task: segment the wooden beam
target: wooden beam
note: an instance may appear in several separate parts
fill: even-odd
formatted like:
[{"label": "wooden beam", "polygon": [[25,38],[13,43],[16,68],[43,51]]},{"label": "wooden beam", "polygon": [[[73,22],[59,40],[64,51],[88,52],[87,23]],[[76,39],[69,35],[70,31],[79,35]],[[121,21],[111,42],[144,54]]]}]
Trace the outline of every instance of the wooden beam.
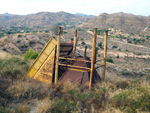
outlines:
[{"label": "wooden beam", "polygon": [[103,82],[105,79],[105,75],[106,65],[107,51],[107,41],[108,35],[108,31],[105,31],[105,35],[104,46],[104,62],[103,71],[102,78]]},{"label": "wooden beam", "polygon": [[91,67],[90,76],[89,89],[93,88],[92,87],[93,74],[94,70],[95,57],[96,53],[96,44],[97,32],[97,28],[94,28],[93,42],[92,54],[91,63]]},{"label": "wooden beam", "polygon": [[56,58],[55,71],[55,86],[57,84],[58,78],[59,65],[57,64],[59,64],[59,60],[60,48],[60,41],[61,31],[61,27],[59,27],[58,30],[57,43],[57,47]]}]

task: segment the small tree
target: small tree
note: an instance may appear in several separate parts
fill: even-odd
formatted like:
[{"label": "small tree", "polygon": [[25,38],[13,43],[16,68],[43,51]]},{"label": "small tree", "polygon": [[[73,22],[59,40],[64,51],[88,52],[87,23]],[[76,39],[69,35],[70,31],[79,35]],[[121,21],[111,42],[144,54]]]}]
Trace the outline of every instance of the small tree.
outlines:
[{"label": "small tree", "polygon": [[25,60],[30,59],[36,59],[38,55],[38,52],[35,52],[31,47],[29,50],[25,52],[24,57],[24,59],[27,59]]}]

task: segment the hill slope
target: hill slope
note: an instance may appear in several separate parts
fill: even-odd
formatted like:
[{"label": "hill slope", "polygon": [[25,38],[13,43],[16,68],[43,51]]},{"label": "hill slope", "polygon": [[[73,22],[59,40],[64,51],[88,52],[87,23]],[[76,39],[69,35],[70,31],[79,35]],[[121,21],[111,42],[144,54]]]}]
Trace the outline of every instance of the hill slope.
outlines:
[{"label": "hill slope", "polygon": [[86,27],[84,28],[88,27],[91,28],[96,27],[102,29],[107,29],[111,27],[115,28],[127,33],[143,33],[143,31],[146,27],[150,27],[150,17],[141,16],[137,15],[129,14],[121,12],[119,13],[110,14],[104,13],[99,15],[98,17],[91,20],[87,22],[85,22],[81,25],[79,26],[82,27]]}]

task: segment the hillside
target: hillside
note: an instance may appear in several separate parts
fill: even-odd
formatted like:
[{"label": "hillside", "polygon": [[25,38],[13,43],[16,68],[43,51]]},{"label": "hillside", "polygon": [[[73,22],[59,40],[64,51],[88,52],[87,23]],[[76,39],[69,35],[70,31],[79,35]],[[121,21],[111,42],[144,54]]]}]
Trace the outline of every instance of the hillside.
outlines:
[{"label": "hillside", "polygon": [[[63,12],[54,13],[44,12],[40,12],[40,13],[28,15],[16,15],[6,14],[0,15],[0,25],[0,98],[0,113],[39,113],[52,112],[59,113],[63,112],[72,113],[76,112],[83,113],[81,112],[98,113],[100,112],[105,113],[140,113],[138,112],[146,113],[150,112],[150,64],[150,24],[149,26],[150,16],[146,17],[123,13],[107,14],[102,14],[94,18],[83,17]],[[57,40],[55,30],[51,29],[46,29],[46,26],[56,24],[62,27],[61,42],[67,42],[74,37],[74,30],[77,29],[78,42],[76,51],[77,55],[84,55],[85,46],[87,45],[87,56],[91,57],[92,51],[93,28],[98,27],[96,45],[97,51],[97,57],[103,58],[104,54],[104,31],[109,29],[108,36],[106,72],[105,81],[101,81],[94,85],[93,89],[89,91],[88,87],[70,83],[69,81],[62,85],[59,84],[55,85],[44,84],[26,77],[26,72],[34,61],[31,59],[26,60],[22,57],[24,53],[31,48],[39,54],[52,36]],[[102,77],[102,66],[101,68],[96,69],[100,77]],[[97,63],[103,64],[103,60]],[[88,20],[88,22],[82,22]],[[9,27],[11,26],[17,26],[15,27]],[[18,27],[20,26],[26,26],[24,27]]]},{"label": "hillside", "polygon": [[143,16],[136,15],[124,13],[122,12],[118,12],[120,13],[109,14],[105,13],[101,14],[97,17],[87,22],[82,23],[79,27],[87,28],[85,27],[91,28],[96,27],[100,29],[107,29],[111,27],[122,31],[123,32],[127,33],[140,34],[144,34],[145,32],[143,30],[148,27],[149,29],[150,25],[150,16],[147,17]]}]

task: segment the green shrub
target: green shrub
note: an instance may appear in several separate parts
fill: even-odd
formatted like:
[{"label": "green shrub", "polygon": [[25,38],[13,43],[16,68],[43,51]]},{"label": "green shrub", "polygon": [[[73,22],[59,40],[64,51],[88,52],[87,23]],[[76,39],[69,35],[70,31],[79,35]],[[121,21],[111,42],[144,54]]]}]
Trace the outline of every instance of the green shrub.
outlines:
[{"label": "green shrub", "polygon": [[61,33],[66,34],[69,32],[64,31]]},{"label": "green shrub", "polygon": [[146,36],[147,39],[150,39],[150,36]]},{"label": "green shrub", "polygon": [[0,113],[9,113],[11,111],[1,106],[0,107]]},{"label": "green shrub", "polygon": [[50,32],[46,30],[45,33],[49,33]]},{"label": "green shrub", "polygon": [[72,42],[74,39],[75,38],[71,38]]},{"label": "green shrub", "polygon": [[135,90],[132,89],[122,92],[114,96],[110,101],[110,102],[114,108],[115,107],[118,108],[123,111],[129,113],[135,113],[138,111],[136,111],[137,109],[141,111],[145,111],[149,112],[150,111],[149,107],[150,109],[150,95],[147,89],[146,88],[138,87],[136,88],[133,89]]},{"label": "green shrub", "polygon": [[1,68],[0,73],[1,77],[6,78],[12,78],[10,79],[15,78],[22,77],[26,72],[28,70],[29,66],[26,62],[27,61],[25,61],[20,58],[16,57],[11,57],[13,58],[5,59],[0,59],[0,70]]},{"label": "green shrub", "polygon": [[98,43],[98,45],[101,49],[105,49],[103,47],[103,42],[99,42],[101,43]]},{"label": "green shrub", "polygon": [[137,55],[141,55],[143,54],[139,52],[138,54],[137,52]]},{"label": "green shrub", "polygon": [[77,31],[85,31],[83,29],[77,28]]},{"label": "green shrub", "polygon": [[113,59],[109,58],[107,58],[106,61],[112,63],[113,63]]},{"label": "green shrub", "polygon": [[136,38],[134,38],[133,41],[136,41]]},{"label": "green shrub", "polygon": [[131,43],[133,43],[129,40],[126,42]]},{"label": "green shrub", "polygon": [[119,56],[118,54],[116,58],[119,58]]},{"label": "green shrub", "polygon": [[84,45],[87,43],[83,42],[80,44]]},{"label": "green shrub", "polygon": [[21,38],[22,36],[23,35],[18,35],[18,38]]},{"label": "green shrub", "polygon": [[119,47],[115,45],[111,47],[113,48],[111,49],[117,48]]},{"label": "green shrub", "polygon": [[119,51],[121,51],[120,47],[118,50]]},{"label": "green shrub", "polygon": [[24,59],[36,59],[38,57],[38,53],[36,52],[31,48],[27,51],[26,52],[24,55]]}]

